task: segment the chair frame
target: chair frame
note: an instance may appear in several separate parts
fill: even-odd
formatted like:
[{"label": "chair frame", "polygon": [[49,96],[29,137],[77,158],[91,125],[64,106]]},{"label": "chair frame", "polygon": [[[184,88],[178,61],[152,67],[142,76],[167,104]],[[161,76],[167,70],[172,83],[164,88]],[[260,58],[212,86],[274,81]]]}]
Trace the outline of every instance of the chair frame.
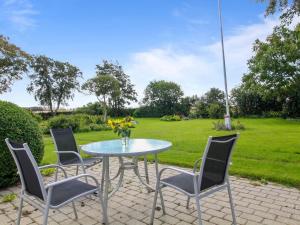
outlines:
[{"label": "chair frame", "polygon": [[[67,174],[63,167],[55,164],[47,165],[38,167],[38,166],[35,160],[27,143],[24,143],[22,148],[14,148],[10,143],[9,139],[6,137],[5,141],[12,155],[17,167],[21,182],[21,188],[19,208],[18,207],[17,225],[20,225],[22,210],[24,202],[25,201],[38,209],[43,212],[43,225],[47,225],[48,219],[49,209],[58,209],[70,203],[72,203],[75,219],[78,219],[78,217],[74,201],[78,198],[89,195],[95,194],[96,191],[100,200],[101,207],[103,208],[102,190],[96,178],[88,174],[83,174],[71,177],[67,177]],[[95,183],[96,188],[79,194],[65,201],[58,205],[51,205],[51,200],[53,188],[58,185],[74,180],[80,179],[81,178],[85,178],[86,181],[89,178],[93,180]],[[38,181],[42,192],[43,200],[31,194],[26,192],[26,188],[24,179],[21,167],[16,156],[15,155],[14,151],[26,151],[27,155],[29,158],[34,168],[34,170],[38,178]],[[45,169],[48,168],[56,168],[57,171],[59,169],[63,172],[65,179],[57,181],[57,175],[55,178],[55,182],[50,183],[46,185],[44,184],[42,176],[40,172],[41,169]],[[106,210],[103,210],[103,223],[107,225],[107,217]],[[36,201],[32,201],[34,197]]]},{"label": "chair frame", "polygon": [[[61,166],[76,166],[76,175],[78,175],[79,169],[79,167],[81,167],[84,174],[86,173],[86,169],[87,169],[98,164],[102,162],[102,157],[92,157],[100,160],[90,165],[85,164],[80,154],[80,151],[81,149],[77,147],[78,152],[74,151],[59,151],[58,148],[55,137],[53,133],[52,129],[50,129],[50,133],[55,147],[55,151],[57,155],[57,164]],[[69,164],[63,164],[60,160],[60,154],[72,154],[76,156],[79,160],[80,161],[79,163]],[[68,128],[71,129],[72,133],[72,135],[74,135],[71,127]],[[57,173],[56,176],[57,178]],[[75,140],[75,137],[74,138]],[[76,140],[75,141],[76,143]]]},{"label": "chair frame", "polygon": [[[236,225],[236,217],[234,208],[234,204],[232,196],[228,173],[229,167],[231,164],[231,157],[236,144],[236,142],[240,135],[236,133],[236,137],[231,138],[226,141],[214,140],[212,136],[209,137],[204,153],[203,157],[195,162],[193,172],[189,172],[184,170],[172,167],[167,167],[162,169],[159,173],[157,180],[155,193],[151,216],[150,223],[152,225],[154,221],[155,211],[157,200],[158,194],[162,195],[161,189],[164,187],[171,187],[184,194],[188,196],[186,208],[189,208],[190,198],[194,197],[196,201],[197,210],[198,214],[198,224],[202,225],[201,212],[200,201],[201,199],[210,195],[214,193],[222,190],[227,189],[231,209],[233,224]],[[199,187],[201,187],[202,180],[203,176],[205,163],[210,146],[212,142],[219,143],[226,143],[231,141],[235,140],[232,146],[232,149],[230,153],[228,158],[228,162],[226,166],[224,181],[222,184],[211,187],[203,191],[199,191]],[[194,194],[189,193],[183,190],[176,186],[161,181],[162,174],[168,170],[174,171],[178,173],[182,173],[193,176]],[[162,209],[165,216],[165,207],[163,203],[163,199],[161,199],[162,203]],[[200,161],[205,162],[201,163],[199,172],[197,172]]]}]

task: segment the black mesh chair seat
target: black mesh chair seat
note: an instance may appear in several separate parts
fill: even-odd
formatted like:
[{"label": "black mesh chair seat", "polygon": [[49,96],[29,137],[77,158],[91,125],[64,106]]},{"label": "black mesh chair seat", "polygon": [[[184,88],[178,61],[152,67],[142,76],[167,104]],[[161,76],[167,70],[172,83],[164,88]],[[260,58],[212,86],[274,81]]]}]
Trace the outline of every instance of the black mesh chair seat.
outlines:
[{"label": "black mesh chair seat", "polygon": [[[186,192],[190,194],[195,194],[194,187],[193,179],[194,179],[192,175],[183,173],[181,174],[180,174],[163,179],[161,181],[162,184],[169,184],[176,187],[181,189]],[[201,187],[202,188],[198,191],[200,192],[208,189],[216,185],[216,182],[213,180],[209,178],[203,177]],[[197,178],[198,180],[198,175]]]},{"label": "black mesh chair seat", "polygon": [[[87,166],[93,165],[98,163],[102,161],[102,159],[100,158],[82,158],[83,164]],[[69,165],[76,164],[80,164],[81,162],[79,158],[72,158],[74,159],[67,160],[62,163],[62,165]]]},{"label": "black mesh chair seat", "polygon": [[76,196],[77,196],[86,192],[92,191],[96,191],[97,187],[93,185],[77,180],[73,180],[68,182],[67,182],[53,187],[51,199],[50,204],[53,206],[57,206]]}]

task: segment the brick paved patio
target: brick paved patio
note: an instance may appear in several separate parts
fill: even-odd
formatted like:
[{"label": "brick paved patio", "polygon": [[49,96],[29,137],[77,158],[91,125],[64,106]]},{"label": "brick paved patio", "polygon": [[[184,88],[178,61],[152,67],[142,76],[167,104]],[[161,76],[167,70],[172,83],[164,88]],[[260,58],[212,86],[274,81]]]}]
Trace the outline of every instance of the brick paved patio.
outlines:
[{"label": "brick paved patio", "polygon": [[[274,184],[268,184],[266,185],[240,178],[231,177],[231,181],[232,185],[238,224],[249,225],[259,224],[270,225],[300,225],[300,190],[289,188]],[[120,224],[137,225],[148,224],[153,200],[153,193],[148,193],[131,171],[125,171],[125,178],[123,186],[109,201],[109,218],[112,225]],[[167,215],[163,216],[161,211],[156,211],[156,217],[155,224],[175,224],[180,225],[197,224],[196,217],[196,208],[193,200],[190,209],[185,208],[186,200],[186,196],[167,188],[163,190],[166,205]],[[101,219],[100,206],[99,202],[92,199],[85,199],[76,202],[79,220],[75,221],[73,211],[70,206],[62,207],[61,212],[51,211],[48,224],[53,225],[59,224],[64,225],[78,224],[87,225],[101,224]],[[224,191],[210,197],[203,199],[201,204],[202,208],[204,225],[224,225],[231,224],[231,215],[227,195]],[[0,225],[6,225],[15,224],[18,202],[18,198],[10,203],[0,203]],[[42,213],[25,203],[21,224],[41,224],[42,220]],[[4,190],[0,190],[0,196],[10,193],[19,193],[20,187],[10,187]],[[89,169],[88,172],[100,178],[100,166],[96,166],[92,169]],[[117,168],[118,164],[116,160],[112,160],[111,165],[113,174]],[[149,173],[152,178],[155,173],[153,164],[149,164]],[[76,170],[68,169],[68,174],[71,175]],[[143,163],[140,163],[141,172],[143,170]],[[155,179],[151,179],[152,185]],[[45,179],[49,182],[49,177]],[[161,168],[166,165],[160,165]]]}]

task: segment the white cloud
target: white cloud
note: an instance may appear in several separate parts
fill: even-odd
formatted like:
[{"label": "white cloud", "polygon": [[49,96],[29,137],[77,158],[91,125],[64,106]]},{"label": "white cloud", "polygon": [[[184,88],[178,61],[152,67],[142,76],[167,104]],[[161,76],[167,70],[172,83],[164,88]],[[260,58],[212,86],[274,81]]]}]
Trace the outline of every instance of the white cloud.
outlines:
[{"label": "white cloud", "polygon": [[7,21],[18,29],[18,30],[23,31],[36,26],[36,22],[35,17],[38,13],[34,8],[30,1],[31,0],[4,0],[0,6],[1,20]]},{"label": "white cloud", "polygon": [[[162,79],[175,81],[181,85],[186,95],[200,94],[212,87],[218,87],[223,89],[223,76],[221,56],[221,49],[220,42],[218,41],[205,46],[193,46],[189,48],[170,45],[145,51],[133,53],[130,59],[127,67],[127,71],[132,77],[133,82],[137,84],[140,95],[148,82],[155,79],[158,80]],[[225,47],[227,63],[227,70],[229,87],[231,88],[239,84],[242,76],[247,70],[247,60],[252,56],[252,45],[256,39],[265,39],[272,31],[274,26],[280,22],[277,18],[262,18],[259,23],[246,26],[240,26],[233,30],[230,36],[225,37]]]}]

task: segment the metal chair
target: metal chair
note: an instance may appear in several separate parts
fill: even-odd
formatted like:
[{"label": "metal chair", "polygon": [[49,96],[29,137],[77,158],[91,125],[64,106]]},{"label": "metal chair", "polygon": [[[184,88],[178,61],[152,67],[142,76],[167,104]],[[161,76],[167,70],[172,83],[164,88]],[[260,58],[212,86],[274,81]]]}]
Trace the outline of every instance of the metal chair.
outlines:
[{"label": "metal chair", "polygon": [[102,160],[102,158],[96,157],[86,158],[82,158],[80,154],[80,152],[78,148],[71,128],[59,128],[55,129],[50,129],[50,132],[55,145],[58,161],[58,165],[64,166],[68,166],[75,165],[76,167],[76,175],[78,175],[78,171],[79,167],[81,167],[84,174],[85,172],[86,174],[85,169],[93,166],[99,164]]},{"label": "metal chair", "polygon": [[[198,216],[198,221],[199,225],[202,225],[200,202],[201,199],[223,189],[227,189],[232,213],[233,224],[236,225],[236,221],[233,201],[229,181],[228,172],[232,151],[240,134],[234,134],[234,135],[215,137],[209,137],[203,157],[195,162],[193,172],[189,172],[179,169],[170,167],[164,168],[160,171],[157,182],[150,223],[153,224],[158,193],[159,193],[163,187],[168,187],[173,188],[188,196],[187,203],[187,209],[189,206],[190,198],[194,197],[196,201]],[[163,172],[168,170],[174,171],[179,174],[163,179],[161,179]],[[165,214],[165,209],[162,198],[162,206],[163,214]],[[197,170],[200,166],[200,171]],[[202,159],[202,163],[200,163]]]},{"label": "metal chair", "polygon": [[[43,212],[43,225],[47,225],[48,219],[49,209],[57,209],[71,202],[72,204],[76,220],[78,218],[74,202],[77,199],[84,196],[91,195],[97,192],[103,209],[103,202],[101,189],[97,180],[92,176],[87,174],[83,174],[76,176],[67,178],[67,175],[63,167],[56,165],[50,165],[39,167],[38,166],[31,152],[29,147],[26,143],[24,144],[17,143],[6,138],[5,141],[13,157],[16,164],[22,185],[20,197],[20,204],[18,210],[17,225],[20,225],[23,202],[25,201],[39,209]],[[40,169],[50,168],[51,166],[62,171],[65,175],[65,179],[45,185],[43,178],[40,173]],[[86,182],[79,180],[83,178],[88,179],[88,178],[94,181],[95,185],[89,184]],[[103,222],[107,224],[107,219],[106,210],[103,210]]]}]

